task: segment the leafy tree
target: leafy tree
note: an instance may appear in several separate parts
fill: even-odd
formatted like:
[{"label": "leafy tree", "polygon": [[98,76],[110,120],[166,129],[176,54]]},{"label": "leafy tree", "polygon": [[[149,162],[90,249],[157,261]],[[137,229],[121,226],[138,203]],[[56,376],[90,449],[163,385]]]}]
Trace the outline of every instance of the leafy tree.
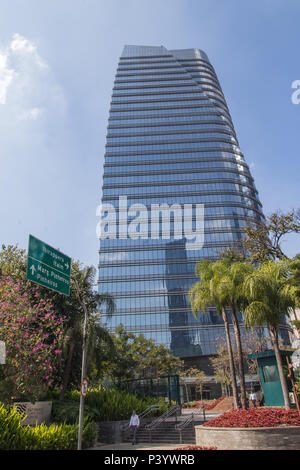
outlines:
[{"label": "leafy tree", "polygon": [[4,276],[4,275],[12,277],[19,280],[21,279],[24,280],[26,279],[26,254],[25,250],[19,249],[18,246],[10,245],[6,246],[3,244],[1,248],[0,255],[0,276]]},{"label": "leafy tree", "polygon": [[126,330],[121,323],[116,329],[113,336],[114,344],[114,355],[103,364],[106,374],[114,380],[120,381],[132,379],[136,379],[146,377],[157,377],[168,374],[177,373],[182,364],[181,360],[173,355],[170,350],[163,345],[156,345],[152,339],[148,339],[142,334],[137,336]]},{"label": "leafy tree", "polygon": [[287,255],[283,251],[281,242],[285,236],[291,233],[300,233],[300,210],[298,209],[297,211],[293,210],[290,212],[285,214],[278,211],[272,214],[264,220],[259,222],[251,223],[245,229],[245,237],[242,243],[243,247],[250,256],[252,262],[262,262],[271,259],[276,260],[287,259]]},{"label": "leafy tree", "polygon": [[244,311],[244,317],[245,325],[250,327],[259,326],[267,326],[269,331],[275,354],[281,383],[283,392],[286,410],[290,408],[288,390],[281,357],[280,353],[278,333],[279,327],[284,315],[289,315],[290,309],[294,307],[294,299],[288,284],[288,264],[284,262],[279,262],[269,261],[264,263],[256,270],[247,277],[244,283],[244,292],[247,297],[249,302]]}]

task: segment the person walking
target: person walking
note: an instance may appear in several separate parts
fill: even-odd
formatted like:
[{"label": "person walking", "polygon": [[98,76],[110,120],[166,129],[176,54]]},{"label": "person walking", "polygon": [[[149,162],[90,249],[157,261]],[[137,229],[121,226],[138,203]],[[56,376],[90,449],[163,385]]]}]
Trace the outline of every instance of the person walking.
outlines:
[{"label": "person walking", "polygon": [[136,443],[136,437],[137,429],[139,428],[140,422],[139,418],[135,411],[136,410],[133,410],[132,415],[130,419],[129,427],[132,427],[133,429],[132,445],[135,445]]},{"label": "person walking", "polygon": [[254,391],[252,391],[250,395],[250,399],[253,405],[253,407],[256,407],[256,401],[257,399],[256,395]]},{"label": "person walking", "polygon": [[257,393],[256,391],[256,396],[260,407],[263,406],[263,394],[261,390],[260,389]]}]

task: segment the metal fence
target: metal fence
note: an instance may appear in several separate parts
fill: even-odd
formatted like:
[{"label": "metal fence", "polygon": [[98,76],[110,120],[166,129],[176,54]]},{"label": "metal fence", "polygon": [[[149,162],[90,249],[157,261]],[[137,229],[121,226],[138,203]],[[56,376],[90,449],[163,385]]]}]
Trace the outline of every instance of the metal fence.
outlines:
[{"label": "metal fence", "polygon": [[167,376],[161,376],[157,378],[151,378],[135,379],[117,382],[106,382],[103,384],[104,388],[109,389],[123,390],[139,397],[147,396],[150,397],[159,398],[163,397],[168,403],[174,402],[179,405],[181,404],[180,395],[180,384],[179,375],[169,375]]}]

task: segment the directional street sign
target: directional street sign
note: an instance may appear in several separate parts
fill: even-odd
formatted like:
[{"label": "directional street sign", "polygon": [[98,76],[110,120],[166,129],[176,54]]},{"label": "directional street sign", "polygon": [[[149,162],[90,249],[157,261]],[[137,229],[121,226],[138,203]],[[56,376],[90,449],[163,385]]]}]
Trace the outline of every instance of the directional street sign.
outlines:
[{"label": "directional street sign", "polygon": [[28,259],[27,268],[27,279],[32,281],[38,284],[68,296],[70,292],[71,258],[31,235],[29,237]]}]

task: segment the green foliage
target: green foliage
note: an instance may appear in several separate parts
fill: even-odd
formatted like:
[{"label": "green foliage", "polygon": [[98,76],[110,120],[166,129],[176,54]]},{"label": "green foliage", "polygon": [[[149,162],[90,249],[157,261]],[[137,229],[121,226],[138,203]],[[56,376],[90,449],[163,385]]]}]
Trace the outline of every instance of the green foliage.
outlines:
[{"label": "green foliage", "polygon": [[17,278],[15,279],[19,279],[26,280],[26,251],[18,248],[17,246],[9,245],[8,246],[2,245],[0,253],[0,276],[8,275]]},{"label": "green foliage", "polygon": [[[17,412],[16,408],[8,409],[1,405],[0,408],[0,450],[74,450],[77,448],[78,430],[78,425],[56,424],[52,424],[48,426],[44,424],[38,425],[34,427],[26,426],[22,426],[23,417]],[[97,429],[95,423],[85,419],[83,428],[82,447],[87,448],[92,446],[96,440],[97,434]]]},{"label": "green foliage", "polygon": [[157,346],[152,339],[148,339],[143,335],[136,336],[132,333],[127,331],[121,323],[113,334],[114,348],[114,352],[106,355],[106,361],[103,366],[107,375],[114,381],[119,381],[147,377],[157,377],[161,375],[165,375],[177,373],[182,366],[182,361],[173,355],[170,349],[162,344]]},{"label": "green foliage", "polygon": [[21,450],[25,449],[28,438],[28,432],[26,432],[26,428],[23,428],[21,424],[25,417],[21,417],[16,408],[14,408],[9,411],[3,406],[5,405],[0,405],[0,450]]},{"label": "green foliage", "polygon": [[292,320],[291,323],[297,330],[300,330],[300,320]]},{"label": "green foliage", "polygon": [[[295,306],[299,308],[300,306],[300,254],[297,254],[289,263],[289,285],[293,296],[295,300]],[[294,323],[295,327],[299,329],[300,324],[298,326]]]},{"label": "green foliage", "polygon": [[288,284],[288,263],[282,261],[280,262],[268,261],[259,266],[246,280],[244,284],[244,292],[248,300],[248,304],[244,311],[245,319],[245,325],[250,327],[257,326],[262,326],[266,325],[274,331],[272,332],[277,334],[279,325],[282,320],[284,314],[289,316],[289,309],[294,307],[294,300]]},{"label": "green foliage", "polygon": [[[52,407],[52,413],[51,418],[52,422],[59,423],[74,424],[78,423],[79,411],[79,401],[75,400],[66,400],[63,402],[53,402]],[[99,414],[97,409],[94,409],[89,406],[85,404],[84,409],[84,416],[91,420],[97,420]]]},{"label": "green foliage", "polygon": [[279,211],[273,213],[263,221],[250,224],[245,229],[245,237],[243,241],[243,246],[247,253],[249,253],[252,262],[263,262],[271,259],[276,260],[287,259],[287,257],[283,251],[281,246],[282,238],[291,233],[300,233],[300,210],[297,211],[293,210],[291,212],[284,214]]},{"label": "green foliage", "polygon": [[[139,414],[151,405],[160,403],[161,407],[159,414],[163,412],[168,408],[163,398],[158,399],[150,397],[139,398],[124,391],[97,389],[89,390],[85,402],[85,414],[95,421],[112,421],[129,419],[134,409]],[[78,416],[80,392],[76,391],[66,393],[65,401],[63,405],[55,404],[53,408],[53,421],[58,422],[75,423]]]}]

